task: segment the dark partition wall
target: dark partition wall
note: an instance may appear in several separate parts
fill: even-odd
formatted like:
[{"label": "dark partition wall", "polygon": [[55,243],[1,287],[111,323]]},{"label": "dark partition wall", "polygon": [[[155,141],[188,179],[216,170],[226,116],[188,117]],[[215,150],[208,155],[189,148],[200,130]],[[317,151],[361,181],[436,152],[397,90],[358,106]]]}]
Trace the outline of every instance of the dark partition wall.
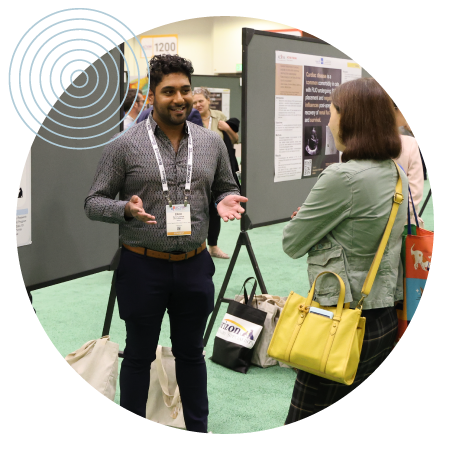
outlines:
[{"label": "dark partition wall", "polygon": [[[31,162],[32,244],[18,248],[20,262],[25,284],[30,290],[107,269],[119,245],[118,226],[89,220],[84,213],[84,200],[90,188],[103,147],[80,150],[61,148],[36,137],[31,150]],[[119,52],[115,49],[93,64],[98,72],[98,94],[93,101],[100,100],[86,110],[83,106],[93,104],[92,96],[75,99],[69,95],[87,95],[94,89],[97,79],[95,72],[92,68],[87,69],[90,81],[81,89],[71,85],[54,106],[47,119],[43,123],[49,130],[41,126],[40,135],[59,145],[79,148],[103,144],[120,130],[120,99],[123,88],[120,75],[123,71]],[[108,131],[104,135],[88,139],[76,140],[56,136],[55,133],[73,136],[86,137],[102,133]],[[50,118],[68,126],[81,127],[97,124],[94,129],[71,130],[52,122]],[[81,86],[87,80],[82,73],[73,83]],[[78,119],[65,117],[61,113],[78,117],[95,116],[91,118]],[[76,109],[67,106],[62,102],[82,108]],[[109,78],[105,74],[108,70]]]},{"label": "dark partition wall", "polygon": [[[243,28],[243,117],[241,129],[242,149],[242,194],[249,198],[243,223],[246,229],[286,221],[294,210],[303,203],[318,178],[312,178],[274,183],[275,107],[275,51],[282,51],[346,59],[352,59],[332,46],[320,40],[290,36]],[[363,68],[362,77],[370,76]]]},{"label": "dark partition wall", "polygon": [[230,117],[234,117],[241,120],[242,100],[241,78],[237,77],[217,76],[194,75],[191,77],[192,87],[208,87],[215,88],[230,89]]}]

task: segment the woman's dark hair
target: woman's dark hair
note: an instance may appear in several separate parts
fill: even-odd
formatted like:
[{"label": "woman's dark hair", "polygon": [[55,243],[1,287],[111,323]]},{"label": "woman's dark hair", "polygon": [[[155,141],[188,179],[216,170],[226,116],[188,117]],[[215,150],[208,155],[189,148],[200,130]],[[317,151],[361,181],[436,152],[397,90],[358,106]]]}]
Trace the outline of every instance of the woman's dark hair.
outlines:
[{"label": "woman's dark hair", "polygon": [[188,60],[177,55],[162,54],[153,56],[149,62],[150,70],[149,77],[150,83],[150,88],[153,93],[155,93],[156,88],[161,82],[164,76],[173,73],[181,73],[187,76],[191,84],[191,75],[194,71],[191,61]]},{"label": "woman's dark hair", "polygon": [[396,122],[394,107],[391,99],[381,86],[372,78],[360,78],[342,84],[333,91],[331,101],[340,115],[339,136],[346,149],[342,156],[342,161],[346,162],[352,159],[363,159],[384,160],[398,157],[401,152],[401,142]]}]

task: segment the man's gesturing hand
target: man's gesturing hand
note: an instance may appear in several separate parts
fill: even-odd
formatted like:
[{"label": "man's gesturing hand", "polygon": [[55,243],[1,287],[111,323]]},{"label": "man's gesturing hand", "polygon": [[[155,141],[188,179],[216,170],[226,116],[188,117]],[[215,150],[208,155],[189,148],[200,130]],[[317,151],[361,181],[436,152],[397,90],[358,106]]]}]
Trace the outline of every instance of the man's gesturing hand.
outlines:
[{"label": "man's gesturing hand", "polygon": [[148,224],[156,224],[155,217],[151,215],[146,213],[143,207],[143,203],[141,199],[137,195],[133,195],[130,200],[125,207],[125,217],[133,217],[138,220]]},{"label": "man's gesturing hand", "polygon": [[241,219],[241,215],[245,210],[240,205],[240,203],[244,203],[249,200],[245,197],[237,195],[227,195],[217,206],[217,211],[220,217],[226,222],[229,220]]}]

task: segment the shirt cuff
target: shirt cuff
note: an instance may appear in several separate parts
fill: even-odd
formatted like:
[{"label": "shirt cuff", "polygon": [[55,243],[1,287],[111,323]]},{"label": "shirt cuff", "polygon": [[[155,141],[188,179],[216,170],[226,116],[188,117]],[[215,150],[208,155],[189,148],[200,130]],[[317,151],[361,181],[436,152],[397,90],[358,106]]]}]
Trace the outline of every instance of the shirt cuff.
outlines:
[{"label": "shirt cuff", "polygon": [[129,201],[123,201],[117,200],[119,201],[116,201],[106,209],[104,216],[105,217],[112,219],[115,223],[123,223],[128,222],[134,218],[126,218],[125,215],[125,207],[128,202]]}]

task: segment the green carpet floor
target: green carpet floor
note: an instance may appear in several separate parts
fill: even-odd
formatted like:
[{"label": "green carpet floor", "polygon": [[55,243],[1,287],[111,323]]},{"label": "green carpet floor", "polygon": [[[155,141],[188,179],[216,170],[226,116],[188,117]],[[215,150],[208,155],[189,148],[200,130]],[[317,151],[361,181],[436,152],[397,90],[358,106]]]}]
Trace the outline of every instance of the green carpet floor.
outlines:
[{"label": "green carpet floor", "polygon": [[[264,369],[252,366],[246,375],[234,372],[210,361],[215,334],[228,305],[224,304],[221,308],[206,349],[206,361],[208,372],[208,388],[210,405],[209,428],[212,432],[225,434],[251,432],[269,429],[283,425],[289,405],[295,378],[294,370],[277,366]],[[59,352],[64,356],[80,347],[87,341],[101,336],[112,275],[109,271],[96,274],[33,292],[33,303],[42,326]],[[270,294],[285,296],[292,290],[305,294],[309,290],[306,268],[306,257],[296,260],[291,259],[282,251],[281,242],[283,223],[252,230],[248,232],[265,284]],[[242,248],[225,296],[232,297],[238,294],[244,280],[254,274],[247,252]],[[239,221],[223,224],[219,242],[220,248],[231,255],[235,247],[240,229]],[[123,349],[125,341],[125,328],[116,307],[110,333],[111,339]],[[223,283],[229,260],[214,259],[216,270],[214,281],[217,295]],[[433,207],[431,199],[422,217],[428,230],[434,230]],[[159,343],[170,347],[169,326],[166,315],[163,324]],[[425,181],[424,200],[429,189],[429,182]],[[118,384],[115,402],[119,402],[120,391]]]}]

